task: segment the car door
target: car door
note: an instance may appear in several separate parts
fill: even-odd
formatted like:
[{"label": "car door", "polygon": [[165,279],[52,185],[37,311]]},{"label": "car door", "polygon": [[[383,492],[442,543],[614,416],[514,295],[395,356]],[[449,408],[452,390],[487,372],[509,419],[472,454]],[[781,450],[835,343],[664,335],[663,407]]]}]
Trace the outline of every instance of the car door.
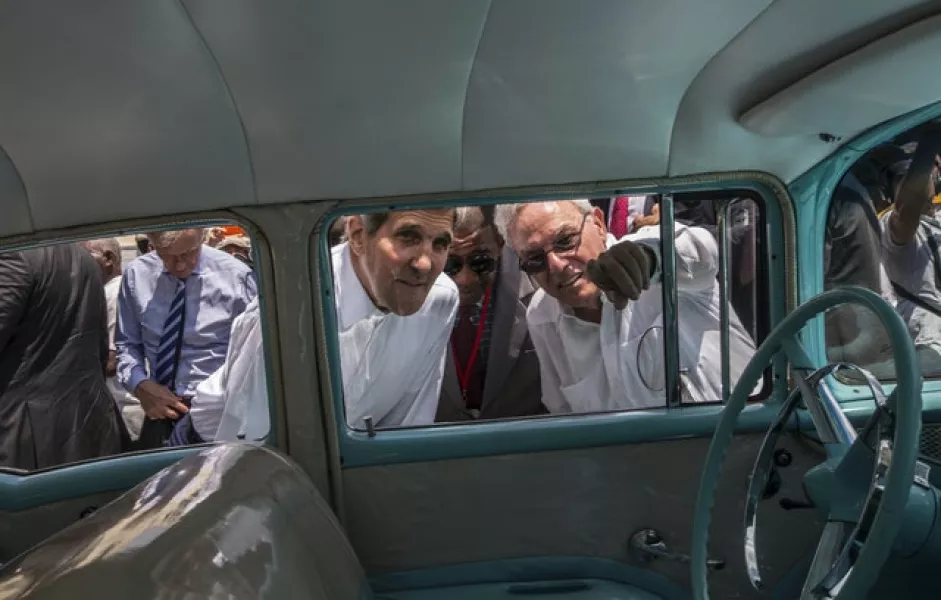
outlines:
[{"label": "car door", "polygon": [[[515,572],[534,578],[564,571],[577,578],[606,573],[613,578],[657,590],[669,597],[688,587],[688,564],[680,560],[644,558],[630,543],[640,531],[652,529],[676,555],[689,554],[691,525],[701,466],[722,406],[720,397],[696,406],[681,403],[665,408],[624,412],[569,415],[388,430],[356,431],[346,425],[333,361],[331,403],[338,441],[333,460],[336,509],[375,589],[434,586],[479,580],[502,581]],[[780,365],[768,376],[769,396],[755,401],[743,419],[718,492],[710,555],[726,567],[712,573],[713,594],[720,597],[750,597],[756,594],[745,578],[742,515],[745,488],[758,446],[786,391]],[[803,582],[796,569],[814,547],[821,525],[810,511],[786,511],[777,502],[782,498],[801,499],[801,473],[821,459],[821,447],[795,436],[782,443],[780,477],[762,506],[759,552],[769,581],[782,588]],[[716,181],[704,193],[671,196],[671,204],[717,202],[746,193],[760,204],[758,266],[762,319],[771,324],[783,314],[793,269],[792,216],[784,194],[769,180],[750,182],[746,189],[726,193]],[[318,259],[323,333],[335,360],[335,316],[331,309],[330,268],[325,240],[316,236],[311,243]],[[344,205],[344,213],[369,210]],[[732,276],[726,262],[723,275]]]}]

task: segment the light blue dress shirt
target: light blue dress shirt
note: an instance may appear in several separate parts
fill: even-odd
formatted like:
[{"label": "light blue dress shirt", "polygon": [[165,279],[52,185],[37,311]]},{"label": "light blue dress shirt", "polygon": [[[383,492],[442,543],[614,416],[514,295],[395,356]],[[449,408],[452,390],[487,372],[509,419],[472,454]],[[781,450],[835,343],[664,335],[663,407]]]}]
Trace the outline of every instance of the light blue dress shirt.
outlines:
[{"label": "light blue dress shirt", "polygon": [[[197,386],[224,363],[233,319],[243,312],[258,293],[253,271],[239,260],[221,251],[203,245],[196,269],[186,280],[186,299],[183,338],[174,391],[178,396],[193,396]],[[135,258],[125,269],[119,294],[115,339],[118,381],[132,394],[141,381],[149,378],[170,306],[176,293],[178,280],[166,270],[160,258],[153,252]]]}]

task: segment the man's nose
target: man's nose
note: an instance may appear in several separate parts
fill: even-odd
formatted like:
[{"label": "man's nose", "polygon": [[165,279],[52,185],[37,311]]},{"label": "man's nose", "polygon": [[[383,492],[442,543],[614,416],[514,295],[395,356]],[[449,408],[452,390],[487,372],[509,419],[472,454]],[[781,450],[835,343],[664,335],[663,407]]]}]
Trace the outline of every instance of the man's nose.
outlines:
[{"label": "man's nose", "polygon": [[411,267],[420,273],[425,274],[429,273],[433,267],[433,263],[428,252],[422,249],[415,258],[411,261]]},{"label": "man's nose", "polygon": [[568,265],[568,261],[558,256],[553,252],[547,252],[547,264],[548,268],[551,273],[560,273],[564,271]]}]

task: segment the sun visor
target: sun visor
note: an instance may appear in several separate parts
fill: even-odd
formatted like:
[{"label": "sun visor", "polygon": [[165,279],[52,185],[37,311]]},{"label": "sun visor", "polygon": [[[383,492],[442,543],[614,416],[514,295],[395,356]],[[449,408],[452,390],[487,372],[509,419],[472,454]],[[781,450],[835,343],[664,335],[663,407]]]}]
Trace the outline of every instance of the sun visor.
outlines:
[{"label": "sun visor", "polygon": [[874,125],[941,100],[941,75],[938,60],[941,55],[941,15],[923,20],[876,41],[823,67],[743,113],[737,121],[747,130],[766,137],[783,137],[825,133],[844,138],[854,135]]}]

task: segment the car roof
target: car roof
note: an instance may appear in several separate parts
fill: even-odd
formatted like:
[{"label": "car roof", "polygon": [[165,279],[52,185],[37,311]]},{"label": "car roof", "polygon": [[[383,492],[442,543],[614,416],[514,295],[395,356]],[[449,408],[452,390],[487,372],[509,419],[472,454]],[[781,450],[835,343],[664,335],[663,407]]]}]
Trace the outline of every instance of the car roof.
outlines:
[{"label": "car roof", "polygon": [[[0,3],[0,237],[86,224],[249,205],[325,199],[337,200],[686,175],[715,171],[762,170],[789,182],[835,150],[839,143],[873,125],[941,98],[941,78],[923,76],[933,49],[941,38],[935,3],[922,1],[800,0],[512,0],[337,0],[274,2],[251,0],[71,1]],[[914,54],[926,54],[916,70],[922,86],[891,86],[899,58]],[[879,76],[880,85],[853,87]]]}]

